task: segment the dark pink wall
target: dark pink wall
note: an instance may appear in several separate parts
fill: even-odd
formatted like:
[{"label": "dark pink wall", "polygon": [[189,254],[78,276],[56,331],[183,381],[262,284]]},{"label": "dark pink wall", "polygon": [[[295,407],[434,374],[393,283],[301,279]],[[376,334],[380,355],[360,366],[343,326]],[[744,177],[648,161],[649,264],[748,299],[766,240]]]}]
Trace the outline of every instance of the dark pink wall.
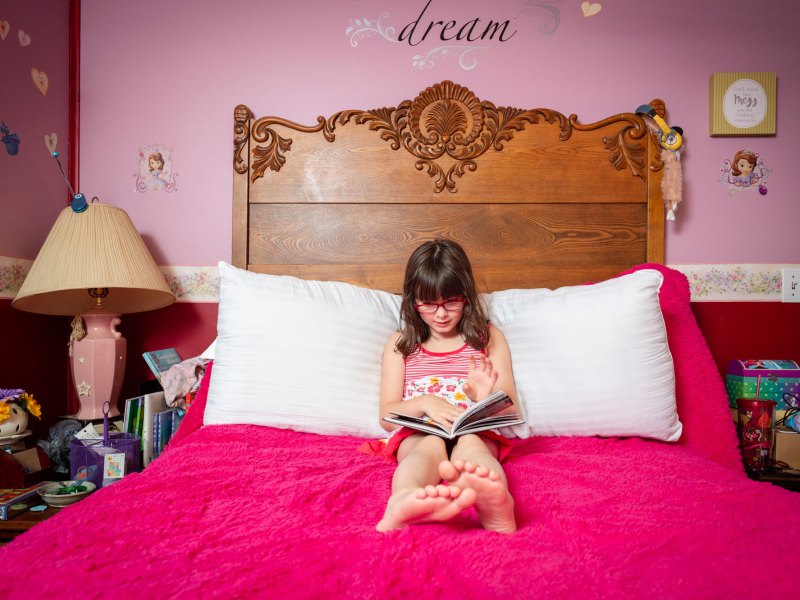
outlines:
[{"label": "dark pink wall", "polygon": [[[68,75],[69,35],[68,16],[69,2],[65,0],[38,0],[31,2],[0,0],[0,21],[7,23],[8,33],[0,43],[0,61],[2,68],[0,91],[0,120],[21,139],[17,155],[9,155],[5,145],[0,145],[0,209],[3,233],[0,237],[0,256],[33,259],[68,197],[67,188],[56,164],[44,143],[45,135],[55,133],[58,139],[57,150],[61,155],[61,162],[66,172],[70,153],[68,115]],[[47,75],[46,95],[33,83],[32,68]]]}]

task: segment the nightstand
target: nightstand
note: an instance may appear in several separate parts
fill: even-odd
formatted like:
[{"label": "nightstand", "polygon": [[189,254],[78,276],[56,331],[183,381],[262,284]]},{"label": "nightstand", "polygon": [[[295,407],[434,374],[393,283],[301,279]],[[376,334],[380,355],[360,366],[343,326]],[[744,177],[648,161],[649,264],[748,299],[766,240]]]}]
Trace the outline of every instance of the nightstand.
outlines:
[{"label": "nightstand", "polygon": [[[0,546],[12,541],[15,537],[25,532],[38,523],[43,521],[60,511],[60,508],[49,506],[46,510],[39,512],[33,512],[28,509],[13,512],[19,513],[6,520],[0,520]],[[29,507],[41,503],[38,499],[33,499],[25,502]]]},{"label": "nightstand", "polygon": [[764,482],[768,482],[791,491],[800,491],[800,471],[791,469],[772,469],[759,473],[747,473],[748,477],[756,481]]}]

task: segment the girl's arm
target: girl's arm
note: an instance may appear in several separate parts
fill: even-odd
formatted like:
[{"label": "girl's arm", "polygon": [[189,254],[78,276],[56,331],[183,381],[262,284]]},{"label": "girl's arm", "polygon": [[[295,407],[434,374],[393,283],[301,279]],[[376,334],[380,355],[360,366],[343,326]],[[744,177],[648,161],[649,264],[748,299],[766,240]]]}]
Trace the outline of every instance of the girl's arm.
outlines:
[{"label": "girl's arm", "polygon": [[491,359],[495,369],[498,373],[498,378],[492,390],[493,392],[499,390],[503,391],[516,402],[517,396],[517,392],[513,372],[511,354],[507,341],[503,333],[497,327],[493,326],[490,329],[490,336],[489,343],[487,347],[487,356]]},{"label": "girl's arm", "polygon": [[390,431],[400,427],[382,420],[392,412],[418,416],[426,415],[435,421],[449,427],[452,423],[464,410],[452,405],[443,398],[430,394],[422,395],[403,402],[403,392],[405,377],[405,362],[402,355],[396,349],[396,343],[400,334],[399,332],[392,335],[387,342],[383,352],[380,403],[380,424],[385,430]]}]

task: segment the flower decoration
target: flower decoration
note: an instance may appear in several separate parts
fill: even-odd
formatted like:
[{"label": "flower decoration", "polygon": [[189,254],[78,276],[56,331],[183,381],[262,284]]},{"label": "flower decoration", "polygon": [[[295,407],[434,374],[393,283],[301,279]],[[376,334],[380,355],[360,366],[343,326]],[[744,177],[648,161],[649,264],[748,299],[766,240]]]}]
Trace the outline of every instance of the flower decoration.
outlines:
[{"label": "flower decoration", "polygon": [[3,423],[9,419],[14,411],[14,406],[18,407],[36,417],[41,419],[41,407],[31,394],[22,389],[10,389],[0,388],[0,423]]}]

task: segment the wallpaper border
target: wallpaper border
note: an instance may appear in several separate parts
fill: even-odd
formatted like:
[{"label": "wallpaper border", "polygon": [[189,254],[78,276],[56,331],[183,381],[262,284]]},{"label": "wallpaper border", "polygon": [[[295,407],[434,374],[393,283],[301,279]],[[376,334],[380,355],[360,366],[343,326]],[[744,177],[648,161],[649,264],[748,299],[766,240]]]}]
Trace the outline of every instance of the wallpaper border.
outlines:
[{"label": "wallpaper border", "polygon": [[[688,276],[693,302],[714,301],[758,301],[781,302],[782,268],[796,268],[800,265],[784,264],[707,264],[703,265],[668,265]],[[219,302],[219,279],[217,266],[161,266],[167,281],[179,302]],[[19,259],[0,256],[0,298],[10,299],[15,296],[32,264],[31,260]]]}]

